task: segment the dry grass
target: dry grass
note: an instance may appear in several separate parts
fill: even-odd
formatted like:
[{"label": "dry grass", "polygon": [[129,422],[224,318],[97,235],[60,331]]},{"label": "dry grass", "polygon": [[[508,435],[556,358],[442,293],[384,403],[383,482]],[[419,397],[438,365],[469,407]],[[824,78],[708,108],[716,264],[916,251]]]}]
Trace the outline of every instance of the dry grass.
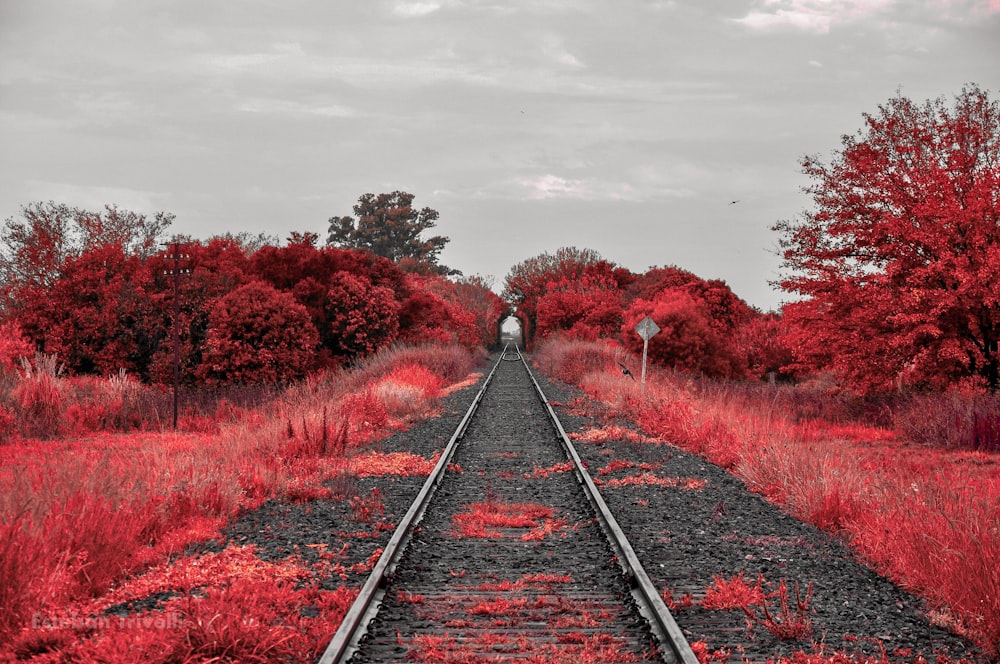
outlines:
[{"label": "dry grass", "polygon": [[[895,433],[918,428],[912,421],[907,428],[892,425],[901,410],[898,402],[866,403],[812,386],[798,387],[716,383],[653,370],[645,388],[622,376],[610,363],[618,351],[602,344],[574,343],[545,345],[537,354],[538,367],[559,379],[570,378],[591,397],[605,403],[611,412],[631,418],[649,434],[707,458],[744,480],[748,486],[802,519],[841,535],[874,566],[907,588],[927,598],[936,611],[936,620],[971,636],[994,653],[1000,652],[1000,515],[1000,456],[986,451],[961,451],[950,438],[932,447]],[[932,429],[956,414],[983,412],[988,407],[976,402],[963,411],[953,395],[938,399],[920,398],[922,416]]]},{"label": "dry grass", "polygon": [[[254,410],[224,408],[226,421],[212,423],[217,433],[92,433],[85,436],[41,441],[23,437],[0,447],[0,632],[0,642],[21,631],[34,614],[55,612],[72,601],[102,595],[112,586],[182,550],[188,543],[213,536],[221,526],[242,510],[255,508],[268,499],[301,500],[333,496],[347,474],[366,468],[371,463],[350,461],[369,442],[432,412],[441,389],[447,382],[466,377],[474,362],[462,347],[426,347],[382,353],[356,373],[340,372],[315,377],[286,391],[272,402]],[[43,424],[47,433],[65,430],[65,397],[80,388],[53,370],[24,376],[13,388],[22,410]],[[101,393],[124,402],[139,389],[123,376],[115,376],[98,387]]]}]

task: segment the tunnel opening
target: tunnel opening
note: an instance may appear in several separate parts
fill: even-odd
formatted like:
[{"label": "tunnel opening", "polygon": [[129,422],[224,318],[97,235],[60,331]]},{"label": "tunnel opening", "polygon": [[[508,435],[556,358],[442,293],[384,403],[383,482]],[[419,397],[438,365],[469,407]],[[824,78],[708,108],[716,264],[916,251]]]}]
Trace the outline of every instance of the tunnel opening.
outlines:
[{"label": "tunnel opening", "polygon": [[520,319],[514,313],[509,313],[499,319],[497,325],[497,348],[501,348],[509,343],[513,343],[523,347],[523,325]]}]

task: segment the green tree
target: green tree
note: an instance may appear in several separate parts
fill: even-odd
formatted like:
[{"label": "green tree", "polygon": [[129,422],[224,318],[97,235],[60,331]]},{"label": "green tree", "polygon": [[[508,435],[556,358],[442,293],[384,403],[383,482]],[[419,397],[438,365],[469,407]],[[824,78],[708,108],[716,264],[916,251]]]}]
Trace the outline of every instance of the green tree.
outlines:
[{"label": "green tree", "polygon": [[460,273],[438,263],[438,255],[450,239],[443,236],[435,236],[425,239],[421,237],[423,232],[435,227],[439,215],[437,211],[427,207],[418,210],[412,206],[414,195],[399,190],[388,194],[375,195],[368,193],[362,195],[353,209],[355,216],[334,216],[329,219],[329,235],[326,244],[349,249],[364,249],[402,265],[414,265],[418,272],[430,265],[431,271],[441,274],[458,274]]}]

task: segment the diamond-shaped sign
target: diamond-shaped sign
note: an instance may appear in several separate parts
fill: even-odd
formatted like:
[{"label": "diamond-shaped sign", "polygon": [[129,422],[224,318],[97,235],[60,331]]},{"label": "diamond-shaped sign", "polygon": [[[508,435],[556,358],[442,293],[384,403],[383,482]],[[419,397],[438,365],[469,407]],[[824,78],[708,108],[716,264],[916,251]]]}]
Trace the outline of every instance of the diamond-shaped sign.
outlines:
[{"label": "diamond-shaped sign", "polygon": [[636,325],[635,330],[644,341],[648,341],[652,337],[657,334],[660,330],[659,326],[648,316]]}]

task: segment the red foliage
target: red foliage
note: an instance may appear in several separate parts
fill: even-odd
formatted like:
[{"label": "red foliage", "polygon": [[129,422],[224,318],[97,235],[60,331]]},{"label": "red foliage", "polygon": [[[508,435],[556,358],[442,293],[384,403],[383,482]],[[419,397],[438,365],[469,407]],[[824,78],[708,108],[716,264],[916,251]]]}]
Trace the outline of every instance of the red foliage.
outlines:
[{"label": "red foliage", "polygon": [[22,359],[31,358],[35,352],[34,346],[24,335],[19,324],[14,321],[0,324],[0,373],[6,372],[10,373],[19,368]]},{"label": "red foliage", "polygon": [[348,358],[367,355],[390,343],[396,338],[399,328],[399,309],[390,289],[373,285],[366,277],[338,271],[334,276],[327,292],[324,313],[326,323],[320,334],[325,346],[336,356]]},{"label": "red foliage", "polygon": [[61,268],[61,275],[46,291],[44,297],[25,305],[20,319],[26,333],[38,342],[40,350],[50,354],[57,354],[70,372],[108,374],[124,369],[145,373],[153,341],[153,307],[149,292],[152,284],[149,272],[138,257],[125,254],[121,245],[101,245],[67,259]]},{"label": "red foliage", "polygon": [[784,307],[799,361],[807,368],[832,368],[860,390],[883,391],[905,384],[939,387],[973,381],[994,389],[1000,388],[1000,300],[996,286],[1000,279],[1000,198],[1000,103],[974,85],[958,94],[951,109],[942,97],[920,106],[899,95],[865,118],[864,130],[843,137],[843,147],[828,165],[812,157],[803,158],[803,171],[813,182],[806,191],[814,196],[815,210],[776,225],[788,273],[780,286],[805,298]]},{"label": "red foliage", "polygon": [[769,607],[769,602],[765,601],[759,605],[760,612],[759,616],[755,608],[743,607],[744,611],[750,620],[761,623],[772,635],[781,640],[799,640],[804,639],[812,634],[812,621],[808,611],[813,589],[812,583],[809,584],[804,598],[801,594],[797,581],[794,587],[794,608],[791,603],[786,582],[782,579],[777,590],[768,595],[768,599],[777,598],[778,604],[776,611]]},{"label": "red foliage", "polygon": [[206,242],[192,241],[179,244],[178,252],[185,257],[175,263],[172,248],[149,258],[147,266],[153,276],[156,292],[154,303],[160,315],[154,335],[159,340],[149,360],[149,376],[154,382],[168,383],[172,382],[173,364],[174,269],[185,271],[177,281],[179,296],[178,332],[180,340],[180,371],[182,383],[194,383],[201,360],[209,325],[209,315],[216,301],[252,279],[247,249],[236,239],[229,237],[214,237]]},{"label": "red foliage", "polygon": [[251,266],[254,272],[277,289],[293,293],[297,301],[305,306],[320,336],[322,362],[343,363],[371,353],[395,341],[399,328],[398,314],[399,303],[409,295],[403,273],[387,259],[365,252],[315,246],[318,236],[311,233],[293,234],[286,247],[263,247],[251,257]]},{"label": "red foliage", "polygon": [[277,291],[272,287],[261,282],[252,282],[219,299],[211,313],[204,358],[198,370],[199,377],[210,383],[273,383],[302,377],[313,362],[319,339],[305,308],[296,302],[290,294]]},{"label": "red foliage", "polygon": [[628,299],[654,300],[660,292],[671,290],[684,291],[694,299],[705,305],[714,327],[721,331],[731,331],[751,321],[755,316],[754,311],[742,300],[721,280],[706,280],[676,266],[650,268],[646,273],[637,276],[627,290]]},{"label": "red foliage", "polygon": [[706,306],[681,289],[671,289],[659,292],[652,301],[639,299],[633,302],[625,314],[622,332],[626,347],[636,353],[642,353],[643,341],[632,329],[648,315],[657,323],[661,331],[650,340],[648,351],[650,361],[675,369],[698,372],[709,376],[730,378],[744,376],[745,370],[742,359],[720,331],[716,329]]},{"label": "red foliage", "polygon": [[622,298],[618,283],[615,279],[610,264],[602,261],[585,267],[581,276],[577,278],[561,275],[547,284],[546,292],[539,297],[536,305],[537,325],[535,332],[539,340],[556,333],[561,333],[570,338],[593,340],[600,338],[610,338],[617,334],[622,318]]},{"label": "red foliage", "polygon": [[790,377],[790,367],[795,359],[786,336],[786,328],[780,316],[776,314],[767,314],[754,318],[740,328],[736,340],[742,355],[746,358],[749,373],[756,378],[764,378],[770,376],[776,379]]},{"label": "red foliage", "polygon": [[716,610],[737,609],[743,609],[750,606],[762,605],[766,598],[763,576],[759,574],[756,583],[751,585],[745,581],[742,570],[738,575],[728,580],[721,577],[716,576],[713,583],[706,592],[701,604],[704,608]]},{"label": "red foliage", "polygon": [[509,306],[491,289],[492,278],[487,279],[476,275],[456,281],[440,281],[449,286],[448,292],[443,296],[455,306],[472,316],[476,331],[476,340],[482,347],[489,347],[496,342],[497,325],[503,315],[508,312]]},{"label": "red foliage", "polygon": [[400,315],[400,322],[404,332],[402,337],[405,342],[411,343],[434,342],[447,342],[451,336],[448,327],[450,317],[447,304],[435,294],[426,291],[416,290],[401,304]]},{"label": "red foliage", "polygon": [[498,538],[503,536],[502,532],[490,528],[528,528],[533,529],[543,526],[543,520],[551,520],[553,509],[545,506],[532,503],[503,503],[496,500],[480,503],[473,503],[467,506],[467,511],[453,515],[452,519],[456,537],[487,538]]},{"label": "red foliage", "polygon": [[538,303],[546,293],[550,282],[562,280],[572,281],[582,278],[587,268],[603,263],[607,271],[626,282],[631,277],[627,271],[615,269],[612,265],[603,260],[598,253],[588,249],[579,249],[572,247],[563,247],[554,254],[544,253],[526,260],[514,266],[507,275],[504,292],[504,296],[524,318],[528,328],[524,332],[526,341],[532,342],[538,322]]},{"label": "red foliage", "polygon": [[252,273],[280,290],[291,291],[301,282],[311,278],[327,286],[332,282],[332,277],[340,271],[366,277],[373,285],[390,288],[398,298],[404,296],[405,288],[403,284],[404,274],[388,260],[367,252],[327,247],[319,248],[316,244],[318,237],[315,233],[293,233],[284,247],[266,246],[254,253],[250,260]]},{"label": "red foliage", "polygon": [[411,294],[401,305],[400,317],[401,339],[409,343],[421,343],[429,341],[439,341],[449,343],[459,343],[468,347],[488,347],[496,341],[496,326],[506,307],[497,295],[492,292],[481,278],[476,277],[455,283],[438,276],[408,275],[406,281]]}]

